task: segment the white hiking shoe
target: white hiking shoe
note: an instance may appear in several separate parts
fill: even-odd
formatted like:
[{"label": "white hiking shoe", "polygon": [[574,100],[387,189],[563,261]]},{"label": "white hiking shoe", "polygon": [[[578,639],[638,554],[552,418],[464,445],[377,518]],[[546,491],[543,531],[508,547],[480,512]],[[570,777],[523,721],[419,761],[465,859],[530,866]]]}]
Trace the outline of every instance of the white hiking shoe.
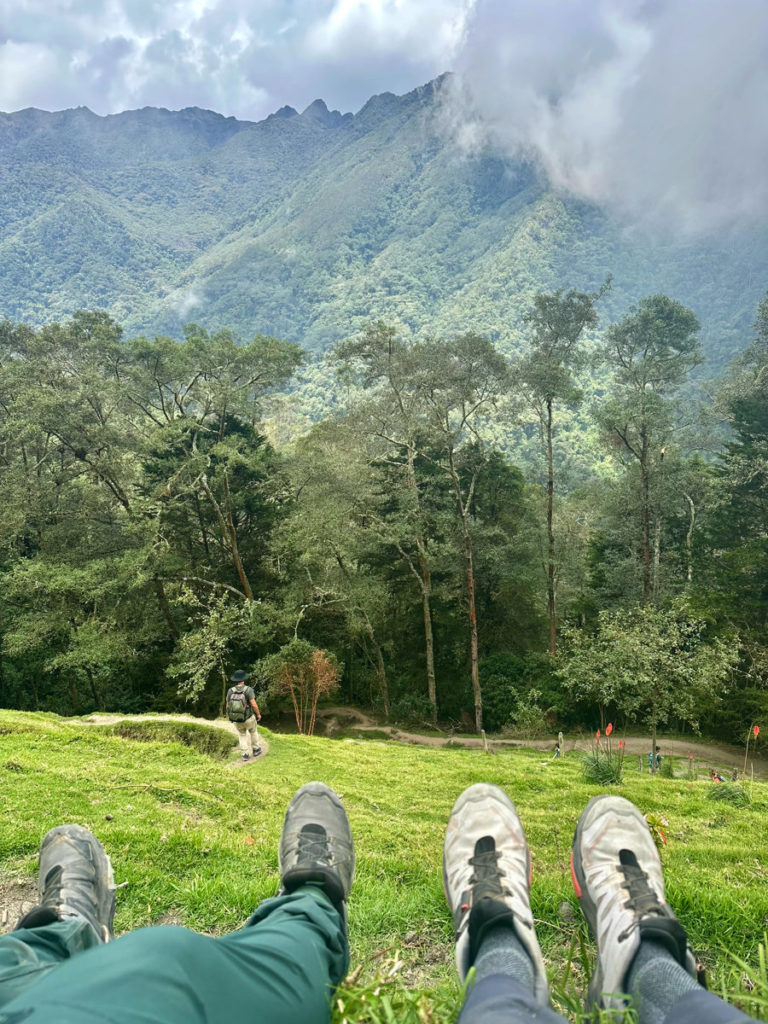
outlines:
[{"label": "white hiking shoe", "polygon": [[541,1006],[549,1005],[546,972],[534,927],[529,898],[531,869],[529,849],[521,823],[513,803],[499,787],[479,782],[465,790],[454,804],[447,826],[443,859],[443,879],[445,895],[453,917],[456,936],[456,961],[460,980],[464,981],[478,951],[482,938],[488,927],[506,920],[510,923],[533,964],[535,998]]},{"label": "white hiking shoe", "polygon": [[689,974],[696,978],[696,963],[688,946],[686,933],[666,901],[660,858],[646,821],[631,802],[619,796],[601,795],[591,799],[582,813],[575,831],[571,857],[572,880],[583,912],[598,948],[598,961],[589,986],[589,1004],[622,1011],[626,1005],[626,982],[630,967],[643,939],[649,939],[664,945]]}]

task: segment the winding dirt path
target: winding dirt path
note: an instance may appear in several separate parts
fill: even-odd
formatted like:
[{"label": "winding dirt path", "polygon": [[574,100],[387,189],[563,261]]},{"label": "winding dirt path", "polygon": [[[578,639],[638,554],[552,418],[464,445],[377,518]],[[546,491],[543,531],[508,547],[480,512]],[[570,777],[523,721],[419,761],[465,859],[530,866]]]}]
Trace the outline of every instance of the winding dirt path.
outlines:
[{"label": "winding dirt path", "polygon": [[[449,747],[469,749],[491,749],[519,748],[536,749],[552,754],[555,738],[543,740],[525,740],[456,736],[446,733],[442,735],[426,735],[377,722],[373,717],[353,707],[337,706],[318,710],[318,718],[323,720],[330,736],[340,727],[362,732],[375,732],[383,734],[398,742],[429,747]],[[660,738],[661,753],[685,758],[691,753],[700,766],[723,768],[743,768],[744,752],[742,748],[721,744],[679,740],[668,740]],[[233,724],[223,719],[209,720],[185,714],[133,715],[105,714],[93,714],[84,719],[94,724],[114,724],[120,721],[172,721],[196,723],[224,730],[236,737],[238,732]],[[642,756],[644,769],[649,746],[649,737],[642,736],[623,737],[628,755]],[[588,751],[593,741],[585,738],[566,738],[563,753],[574,750]],[[756,778],[768,778],[768,764],[761,754],[754,758],[754,772]],[[261,736],[262,755],[248,762],[232,761],[232,767],[247,767],[259,761],[269,753],[269,742]]]},{"label": "winding dirt path", "polygon": [[[343,727],[358,731],[383,733],[400,742],[435,747],[459,747],[467,749],[482,749],[487,745],[488,749],[520,748],[535,749],[553,753],[555,737],[545,740],[519,740],[500,738],[491,738],[456,736],[447,733],[442,736],[427,735],[406,731],[393,726],[378,723],[371,717],[355,708],[341,706],[319,710],[317,716],[327,720],[336,718]],[[662,754],[686,758],[690,753],[700,765],[722,768],[726,767],[742,769],[744,764],[744,749],[729,745],[700,742],[694,739],[689,741],[658,739]],[[645,765],[650,745],[648,736],[623,737],[628,755],[641,756]],[[592,738],[566,738],[563,753],[573,750],[589,751],[592,745]],[[759,778],[768,778],[768,765],[761,754],[754,758],[754,775]]]}]

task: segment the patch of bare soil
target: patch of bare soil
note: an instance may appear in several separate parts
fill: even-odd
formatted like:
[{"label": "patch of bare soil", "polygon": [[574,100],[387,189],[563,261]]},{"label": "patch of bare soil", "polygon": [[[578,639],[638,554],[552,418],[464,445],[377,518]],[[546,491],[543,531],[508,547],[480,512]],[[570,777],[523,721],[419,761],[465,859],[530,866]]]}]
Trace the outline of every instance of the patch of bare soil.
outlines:
[{"label": "patch of bare soil", "polygon": [[21,916],[37,905],[38,901],[37,884],[35,879],[10,877],[11,878],[0,879],[0,935],[12,930]]}]

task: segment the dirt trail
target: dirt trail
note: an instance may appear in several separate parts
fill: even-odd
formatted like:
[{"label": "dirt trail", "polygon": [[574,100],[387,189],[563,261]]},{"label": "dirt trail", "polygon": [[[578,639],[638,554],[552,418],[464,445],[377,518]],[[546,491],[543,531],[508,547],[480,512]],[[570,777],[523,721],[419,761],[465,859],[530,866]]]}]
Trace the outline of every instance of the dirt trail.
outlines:
[{"label": "dirt trail", "polygon": [[[400,742],[435,747],[459,747],[469,749],[482,749],[487,743],[480,737],[454,736],[448,733],[442,736],[424,735],[377,723],[374,719],[353,707],[334,707],[318,711],[318,716],[326,720],[336,718],[343,727],[363,732],[370,731],[383,733]],[[658,742],[662,753],[684,758],[691,754],[699,765],[743,768],[744,760],[743,748],[721,744],[705,743],[697,741],[669,740],[660,738]],[[555,735],[549,740],[517,740],[501,738],[488,738],[487,747],[491,750],[510,748],[526,748],[554,752]],[[647,736],[621,737],[625,741],[627,755],[643,757],[644,768],[651,742]],[[591,738],[578,739],[566,738],[563,753],[573,750],[588,751],[592,745]],[[768,766],[761,755],[754,758],[754,775],[759,778],[768,777]]]},{"label": "dirt trail", "polygon": [[[333,719],[337,722],[336,728],[344,727],[358,731],[382,733],[399,742],[430,747],[458,747],[468,749],[484,749],[486,742],[480,737],[455,736],[448,733],[441,735],[426,735],[379,723],[372,717],[356,708],[344,706],[318,709],[318,718],[323,720],[330,736],[335,732]],[[662,738],[659,742],[662,753],[684,758],[692,753],[699,765],[719,767],[742,768],[744,761],[744,749],[724,744],[704,743],[699,741],[667,740]],[[191,722],[222,729],[236,736],[237,730],[233,724],[225,720],[208,720],[184,714],[138,715],[94,714],[86,719],[95,724],[114,724],[122,719]],[[520,740],[490,737],[487,741],[488,749],[525,748],[553,752],[555,736],[545,740]],[[644,765],[650,745],[647,736],[624,736],[627,755],[643,757]],[[591,746],[592,740],[567,738],[564,745],[564,753],[573,750],[587,751]],[[763,757],[758,755],[754,760],[755,777],[768,778],[768,765]],[[261,737],[262,754],[259,760],[268,753],[268,742]],[[238,760],[238,766],[248,766]]]}]

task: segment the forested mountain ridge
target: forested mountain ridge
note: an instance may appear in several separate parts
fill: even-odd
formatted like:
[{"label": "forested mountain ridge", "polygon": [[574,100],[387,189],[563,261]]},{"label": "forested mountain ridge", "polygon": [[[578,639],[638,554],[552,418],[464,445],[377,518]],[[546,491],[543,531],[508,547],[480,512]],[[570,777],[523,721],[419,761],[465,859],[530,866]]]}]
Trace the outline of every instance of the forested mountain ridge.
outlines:
[{"label": "forested mountain ridge", "polygon": [[331,112],[318,100],[300,114],[288,107],[255,124],[193,108],[175,112],[148,108],[100,118],[84,108],[53,113],[32,110],[0,115],[0,316],[38,324],[64,318],[78,308],[106,308],[128,332],[180,334],[181,324],[191,319],[213,328],[226,324],[248,338],[258,331],[321,351],[379,317],[417,333],[479,331],[507,351],[518,347],[517,328],[536,291],[560,287],[595,288],[612,272],[615,285],[601,307],[601,318],[615,320],[644,295],[663,291],[691,307],[699,318],[710,373],[746,346],[754,311],[768,281],[768,240],[763,233],[705,242],[662,242],[625,229],[597,208],[550,191],[532,166],[510,163],[492,152],[462,156],[444,129],[439,80],[404,96],[376,95],[354,116]]}]

